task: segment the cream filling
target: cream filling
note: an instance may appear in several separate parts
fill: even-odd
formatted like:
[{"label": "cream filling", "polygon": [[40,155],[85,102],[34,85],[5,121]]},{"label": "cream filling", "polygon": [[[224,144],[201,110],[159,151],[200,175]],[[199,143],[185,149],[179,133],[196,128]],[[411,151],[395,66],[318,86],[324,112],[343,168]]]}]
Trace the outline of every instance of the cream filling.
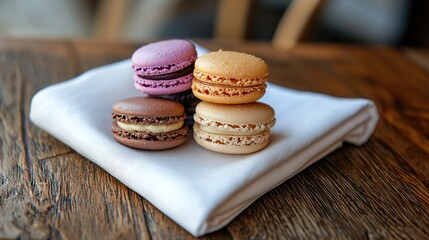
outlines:
[{"label": "cream filling", "polygon": [[203,131],[207,133],[214,134],[225,135],[229,135],[246,136],[255,135],[263,132],[267,130],[261,129],[263,130],[246,130],[242,129],[239,131],[232,131],[229,129],[225,127],[226,128],[218,127],[213,127],[201,125],[199,125],[199,128]]},{"label": "cream filling", "polygon": [[183,126],[184,122],[183,120],[177,123],[161,125],[151,125],[135,124],[129,123],[117,122],[117,125],[121,128],[127,131],[132,132],[138,131],[143,132],[160,133],[173,131],[179,129]]},{"label": "cream filling", "polygon": [[[251,133],[257,134],[270,129],[274,126],[276,120],[274,117],[271,121],[264,124],[257,125],[255,124],[238,124],[224,123],[204,118],[195,113],[194,115],[194,119],[197,124],[199,124],[201,129],[205,129],[204,131],[216,134],[228,134],[235,133],[241,135],[252,135]],[[245,132],[249,134],[241,134]]]}]

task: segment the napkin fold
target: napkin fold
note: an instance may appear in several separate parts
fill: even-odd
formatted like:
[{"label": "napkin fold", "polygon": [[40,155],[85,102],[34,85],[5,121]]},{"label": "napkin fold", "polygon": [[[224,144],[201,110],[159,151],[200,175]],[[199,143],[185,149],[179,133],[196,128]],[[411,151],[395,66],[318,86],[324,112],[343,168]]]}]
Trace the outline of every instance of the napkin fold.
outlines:
[{"label": "napkin fold", "polygon": [[345,141],[359,146],[367,141],[373,132],[378,119],[376,107],[372,101],[364,99],[350,99],[338,98],[320,94],[292,90],[268,83],[267,93],[260,101],[269,104],[275,109],[277,121],[272,131],[271,141],[267,148],[254,154],[244,155],[228,155],[208,151],[200,147],[194,142],[190,133],[185,144],[173,149],[162,151],[145,151],[128,148],[116,142],[111,135],[111,107],[114,102],[123,98],[142,95],[133,88],[131,63],[128,59],[120,62],[93,69],[73,79],[50,86],[40,91],[33,97],[30,112],[30,118],[32,122],[104,169],[124,184],[138,193],[194,236],[200,236],[219,229],[227,224],[259,197],[341,146]]}]

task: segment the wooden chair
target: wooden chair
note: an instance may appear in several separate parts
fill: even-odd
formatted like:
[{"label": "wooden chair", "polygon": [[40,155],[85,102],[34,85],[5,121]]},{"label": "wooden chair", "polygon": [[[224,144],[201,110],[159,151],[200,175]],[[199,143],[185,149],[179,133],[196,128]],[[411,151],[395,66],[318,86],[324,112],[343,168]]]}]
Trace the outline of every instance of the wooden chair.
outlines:
[{"label": "wooden chair", "polygon": [[[273,46],[277,49],[284,50],[291,48],[304,39],[308,31],[324,0],[292,0],[276,29],[272,42]],[[219,0],[218,9],[215,21],[214,37],[218,39],[239,40],[243,40],[245,37],[248,19],[250,12],[251,0]],[[121,31],[127,11],[132,5],[132,0],[99,0],[94,25],[93,37],[114,40],[120,39],[121,35]]]},{"label": "wooden chair", "polygon": [[[277,27],[272,42],[274,47],[279,50],[286,50],[291,48],[304,39],[322,5],[326,1],[322,0],[292,0],[289,6],[282,17],[280,22]],[[220,0],[215,26],[215,38],[222,39],[229,39],[240,40],[244,39],[247,25],[247,21],[250,9],[251,0]]]}]

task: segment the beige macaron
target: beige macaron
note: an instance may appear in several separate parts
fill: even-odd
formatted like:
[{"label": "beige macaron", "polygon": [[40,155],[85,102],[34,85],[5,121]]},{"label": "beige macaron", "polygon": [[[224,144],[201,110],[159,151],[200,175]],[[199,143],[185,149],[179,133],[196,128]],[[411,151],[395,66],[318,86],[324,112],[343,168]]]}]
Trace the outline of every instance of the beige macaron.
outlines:
[{"label": "beige macaron", "polygon": [[237,104],[255,102],[265,94],[266,84],[265,84],[268,79],[269,70],[267,65],[262,59],[252,55],[244,53],[229,51],[221,51],[208,53],[198,58],[195,63],[194,76],[192,90],[195,96],[201,100],[215,103],[228,104]]},{"label": "beige macaron", "polygon": [[273,108],[266,104],[258,102],[245,104],[229,105],[212,103],[203,101],[197,105],[194,117],[195,123],[193,128],[195,141],[201,146],[209,150],[223,153],[234,154],[246,154],[258,151],[262,149],[268,145],[270,136],[270,129],[275,125],[275,113]]}]

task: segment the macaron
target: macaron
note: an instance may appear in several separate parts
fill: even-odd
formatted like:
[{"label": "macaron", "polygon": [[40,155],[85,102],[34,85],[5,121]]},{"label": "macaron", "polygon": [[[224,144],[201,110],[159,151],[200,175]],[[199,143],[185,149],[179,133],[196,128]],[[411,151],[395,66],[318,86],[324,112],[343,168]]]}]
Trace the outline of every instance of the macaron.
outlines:
[{"label": "macaron", "polygon": [[168,99],[179,102],[180,103],[185,107],[186,117],[185,122],[188,126],[192,126],[194,123],[193,115],[194,115],[196,106],[200,101],[199,99],[194,96],[191,90],[191,89],[182,92],[174,94],[170,94],[157,96],[158,97]]},{"label": "macaron", "polygon": [[159,150],[173,148],[183,143],[186,138],[188,127],[183,123],[186,116],[184,106],[177,102],[165,99],[140,97],[134,97],[121,100],[115,103],[112,107],[112,132],[115,140],[124,145],[134,148],[148,150]]},{"label": "macaron", "polygon": [[254,102],[261,98],[265,93],[267,79],[268,81],[269,70],[267,65],[262,59],[252,55],[244,53],[229,51],[221,51],[211,52],[199,57],[195,62],[194,77],[192,85],[192,90],[195,96],[204,101],[225,104],[237,104]]},{"label": "macaron", "polygon": [[193,128],[195,141],[202,147],[216,152],[232,154],[246,154],[255,152],[260,150],[268,145],[270,137],[270,129],[275,125],[275,112],[273,108],[266,104],[259,102],[244,104],[231,105],[219,104],[202,101],[196,107],[196,112],[194,116],[195,123]]},{"label": "macaron", "polygon": [[133,77],[135,89],[150,95],[157,95],[172,94],[184,91],[190,89],[191,87],[193,76],[194,63],[197,57],[197,54],[195,46],[191,41],[178,39],[174,39],[156,42],[143,46],[135,51],[132,56],[132,66],[134,73]]}]

